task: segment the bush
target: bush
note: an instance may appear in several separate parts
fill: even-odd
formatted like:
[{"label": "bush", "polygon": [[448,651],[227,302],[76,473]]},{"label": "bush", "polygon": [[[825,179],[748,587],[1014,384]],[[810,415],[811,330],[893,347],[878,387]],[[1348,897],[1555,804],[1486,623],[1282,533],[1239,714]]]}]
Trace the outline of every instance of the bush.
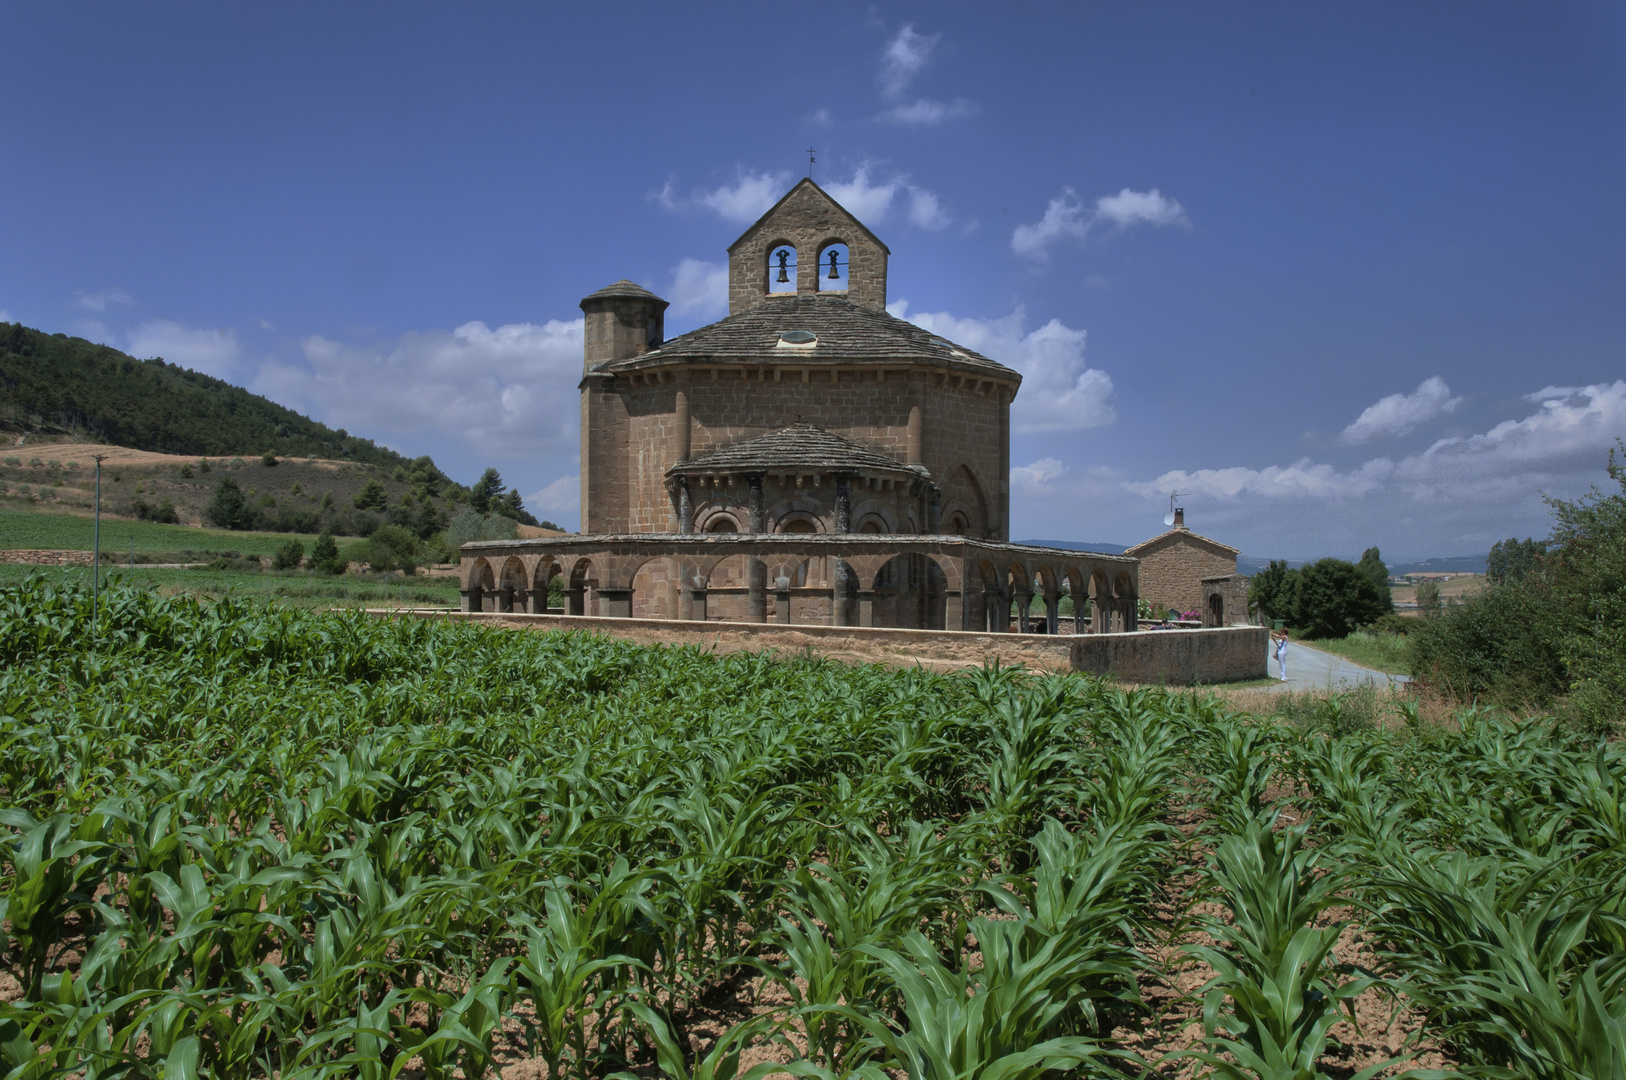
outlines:
[{"label": "bush", "polygon": [[1297,570],[1298,584],[1292,607],[1292,621],[1311,637],[1342,638],[1358,627],[1369,624],[1388,612],[1388,604],[1368,575],[1346,560],[1326,558]]},{"label": "bush", "polygon": [[377,479],[373,478],[369,480],[361,492],[353,496],[353,503],[356,509],[361,510],[381,511],[385,509],[388,499],[386,491]]},{"label": "bush", "polygon": [[131,511],[139,520],[168,524],[179,524],[178,514],[171,500],[165,499],[159,504],[155,505],[147,503],[143,500],[137,498],[132,500]]},{"label": "bush", "polygon": [[313,572],[336,575],[344,573],[347,567],[346,562],[340,558],[340,552],[331,533],[324,530],[313,544],[307,568]]},{"label": "bush", "polygon": [[304,548],[301,541],[290,539],[279,546],[274,553],[272,561],[272,569],[279,571],[298,569],[304,557]]},{"label": "bush", "polygon": [[237,482],[231,476],[225,476],[205,509],[205,520],[218,527],[233,530],[252,530],[257,523],[257,514],[248,504],[245,496]]},{"label": "bush", "polygon": [[261,463],[263,467],[276,467],[280,462],[273,452],[267,452],[262,456]]},{"label": "bush", "polygon": [[352,545],[345,551],[349,561],[365,562],[372,570],[379,571],[401,570],[410,576],[423,559],[417,537],[405,528],[394,525],[384,525],[377,528],[368,539]]},{"label": "bush", "polygon": [[1566,688],[1561,647],[1566,619],[1549,589],[1532,584],[1528,587],[1490,587],[1438,618],[1419,621],[1407,638],[1407,663],[1414,676],[1459,698],[1490,697],[1514,707],[1545,705]]},{"label": "bush", "polygon": [[509,540],[518,538],[518,527],[516,521],[504,516],[483,514],[468,508],[452,518],[446,529],[444,542],[452,561],[458,561],[458,553],[463,543],[491,540]]},{"label": "bush", "polygon": [[1367,628],[1374,633],[1398,636],[1405,636],[1418,625],[1418,621],[1393,613],[1389,613],[1380,617]]}]

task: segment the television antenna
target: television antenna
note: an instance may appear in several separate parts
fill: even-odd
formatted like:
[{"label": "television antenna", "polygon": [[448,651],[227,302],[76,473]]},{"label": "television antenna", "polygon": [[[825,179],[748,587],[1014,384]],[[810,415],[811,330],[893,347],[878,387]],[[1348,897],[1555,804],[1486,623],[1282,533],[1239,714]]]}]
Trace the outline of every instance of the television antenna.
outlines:
[{"label": "television antenna", "polygon": [[1175,499],[1191,494],[1190,492],[1183,493],[1173,490],[1170,494],[1169,512],[1166,514],[1163,522],[1165,526],[1172,526],[1174,522]]}]

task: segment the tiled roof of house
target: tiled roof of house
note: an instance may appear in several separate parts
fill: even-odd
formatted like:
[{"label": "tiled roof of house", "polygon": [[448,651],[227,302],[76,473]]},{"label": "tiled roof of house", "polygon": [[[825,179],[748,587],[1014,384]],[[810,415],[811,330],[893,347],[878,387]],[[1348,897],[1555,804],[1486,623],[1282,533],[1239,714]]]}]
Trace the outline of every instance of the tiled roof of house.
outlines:
[{"label": "tiled roof of house", "polygon": [[[1019,382],[1021,375],[1009,368],[905,320],[831,296],[814,297],[786,296],[769,298],[747,310],[669,340],[644,355],[604,365],[604,370],[628,371],[673,361],[713,362],[784,363],[815,367],[825,364],[881,363],[924,360],[1006,381]],[[812,345],[782,345],[781,334],[804,330],[817,336]]]},{"label": "tiled roof of house", "polygon": [[1171,529],[1148,540],[1127,549],[1124,554],[1134,556],[1166,539],[1176,537],[1184,537],[1235,554],[1240,550],[1217,541],[1197,534],[1186,528]]},{"label": "tiled roof of house", "polygon": [[909,466],[832,432],[801,422],[786,428],[706,452],[666,470],[669,475],[706,472],[733,473],[803,470],[825,473],[842,471],[926,475],[924,468]]}]

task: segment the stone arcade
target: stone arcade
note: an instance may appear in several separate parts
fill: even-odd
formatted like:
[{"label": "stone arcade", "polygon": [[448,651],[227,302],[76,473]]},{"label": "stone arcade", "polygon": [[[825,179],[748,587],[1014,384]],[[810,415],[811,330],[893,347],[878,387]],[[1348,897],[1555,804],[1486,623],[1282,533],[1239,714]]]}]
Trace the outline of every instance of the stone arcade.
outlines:
[{"label": "stone arcade", "polygon": [[[1048,633],[1134,631],[1139,563],[1131,557],[1013,545],[1009,541],[1010,406],[1022,380],[1018,372],[885,312],[888,248],[811,180],[801,181],[729,247],[729,316],[671,341],[662,334],[666,301],[625,280],[585,297],[585,361],[581,392],[581,536],[467,544],[462,551],[463,610],[545,612],[550,579],[563,575],[570,615],[962,630],[1010,630],[1012,600],[1018,601],[1017,629],[1030,630],[1030,600],[1044,597]],[[1057,608],[1063,594],[1073,597],[1075,616],[1064,625]]]}]

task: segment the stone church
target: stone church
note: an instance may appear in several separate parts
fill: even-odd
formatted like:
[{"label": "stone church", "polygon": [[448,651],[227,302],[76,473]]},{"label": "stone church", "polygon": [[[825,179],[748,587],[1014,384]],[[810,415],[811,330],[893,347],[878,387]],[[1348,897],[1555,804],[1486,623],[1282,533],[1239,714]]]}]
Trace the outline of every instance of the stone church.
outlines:
[{"label": "stone church", "polygon": [[[668,340],[663,330],[666,301],[626,279],[584,297],[585,353],[581,384],[581,536],[466,545],[463,554],[464,610],[545,610],[548,581],[565,574],[569,613],[629,617],[977,629],[1043,629],[1053,633],[1134,629],[1138,563],[1133,558],[1010,545],[1010,407],[1022,381],[1017,371],[887,313],[888,246],[810,179],[803,179],[729,247],[729,315],[715,323]],[[1057,608],[1062,595],[1072,598],[1073,615],[1064,629]]]}]

